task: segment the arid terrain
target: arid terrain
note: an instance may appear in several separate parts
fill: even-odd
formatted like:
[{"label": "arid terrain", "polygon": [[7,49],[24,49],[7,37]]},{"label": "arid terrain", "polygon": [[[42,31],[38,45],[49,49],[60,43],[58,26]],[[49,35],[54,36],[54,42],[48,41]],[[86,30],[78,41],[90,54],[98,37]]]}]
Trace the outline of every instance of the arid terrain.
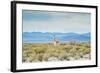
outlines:
[{"label": "arid terrain", "polygon": [[91,53],[90,55],[91,51],[91,47],[89,42],[74,42],[70,41],[68,42],[64,42],[57,44],[59,45],[54,46],[54,44],[52,42],[48,43],[23,43],[22,54],[22,62],[28,63],[35,62],[40,62],[55,61],[66,61],[81,60],[87,60],[91,59]]}]

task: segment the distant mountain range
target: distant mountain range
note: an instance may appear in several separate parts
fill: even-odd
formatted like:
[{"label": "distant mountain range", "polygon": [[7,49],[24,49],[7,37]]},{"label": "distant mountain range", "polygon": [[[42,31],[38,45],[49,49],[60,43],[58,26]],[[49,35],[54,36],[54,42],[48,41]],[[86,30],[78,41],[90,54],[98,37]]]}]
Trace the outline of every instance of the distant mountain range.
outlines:
[{"label": "distant mountain range", "polygon": [[65,33],[53,32],[55,33],[48,32],[42,33],[44,32],[23,32],[23,42],[46,42],[53,41],[55,35],[55,38],[61,41],[72,41],[70,40],[79,41],[90,41],[91,37],[91,33],[90,32],[81,34],[71,32],[69,33]]}]

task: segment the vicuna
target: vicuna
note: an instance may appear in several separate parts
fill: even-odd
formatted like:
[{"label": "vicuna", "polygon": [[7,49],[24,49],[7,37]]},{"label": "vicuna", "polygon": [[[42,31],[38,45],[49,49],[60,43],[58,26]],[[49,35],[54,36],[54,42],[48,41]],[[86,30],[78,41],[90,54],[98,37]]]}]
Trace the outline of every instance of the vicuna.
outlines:
[{"label": "vicuna", "polygon": [[53,43],[55,47],[58,46],[59,46],[60,42],[55,36],[54,34],[53,39]]}]

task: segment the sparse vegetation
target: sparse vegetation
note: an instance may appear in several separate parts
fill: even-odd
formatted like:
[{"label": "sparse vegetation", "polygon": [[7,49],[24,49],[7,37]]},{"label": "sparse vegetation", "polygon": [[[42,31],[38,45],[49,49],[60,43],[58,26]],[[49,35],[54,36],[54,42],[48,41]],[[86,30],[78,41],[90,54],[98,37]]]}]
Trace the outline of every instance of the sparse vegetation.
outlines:
[{"label": "sparse vegetation", "polygon": [[51,61],[62,61],[66,60],[67,61],[74,60],[78,60],[83,59],[81,60],[86,59],[84,60],[88,59],[92,59],[90,57],[91,48],[90,50],[91,46],[90,48],[90,43],[86,42],[63,42],[65,43],[60,43],[58,47],[57,45],[56,47],[51,43],[23,43],[22,56],[22,61],[27,63],[28,62],[36,62]]}]

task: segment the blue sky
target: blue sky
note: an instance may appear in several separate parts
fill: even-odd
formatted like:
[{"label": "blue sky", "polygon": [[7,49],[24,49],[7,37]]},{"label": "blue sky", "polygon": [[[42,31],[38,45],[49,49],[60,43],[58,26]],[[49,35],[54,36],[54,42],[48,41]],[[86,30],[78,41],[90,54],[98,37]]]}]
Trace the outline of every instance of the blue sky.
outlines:
[{"label": "blue sky", "polygon": [[43,11],[27,10],[23,10],[22,16],[23,14],[23,20],[22,18],[23,22],[23,32],[61,32],[66,33],[70,32],[83,33],[90,32],[91,30],[91,14],[89,13],[84,13],[68,12],[63,12],[47,11]]}]

